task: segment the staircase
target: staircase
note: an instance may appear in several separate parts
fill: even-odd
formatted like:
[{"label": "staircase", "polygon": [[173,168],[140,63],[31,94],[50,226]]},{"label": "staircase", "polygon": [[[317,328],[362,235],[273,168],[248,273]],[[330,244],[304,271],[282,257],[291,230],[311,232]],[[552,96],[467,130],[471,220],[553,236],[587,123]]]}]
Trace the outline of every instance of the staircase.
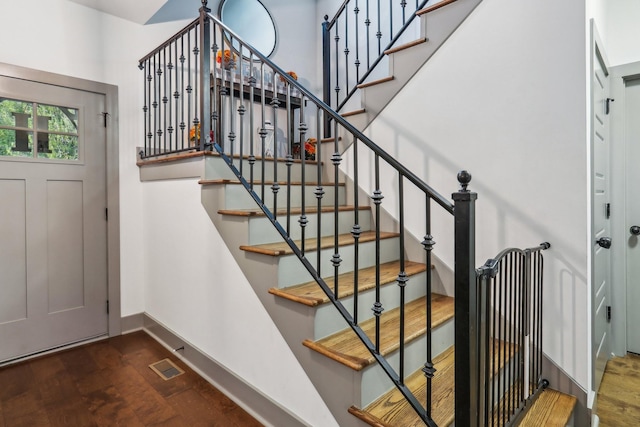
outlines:
[{"label": "staircase", "polygon": [[[321,102],[257,52],[250,51],[274,72],[268,81],[263,72],[259,79],[219,68],[200,75],[200,87],[211,87],[213,96],[202,99],[200,117],[207,117],[212,110],[213,123],[192,118],[198,135],[217,135],[217,141],[199,138],[187,147],[172,147],[171,136],[176,124],[166,123],[165,148],[144,149],[143,157],[199,149],[206,160],[202,188],[202,203],[249,282],[340,426],[373,426],[451,425],[467,409],[476,404],[474,384],[454,390],[454,377],[465,377],[471,368],[464,360],[454,364],[454,351],[469,356],[468,348],[475,335],[466,333],[474,319],[464,319],[476,302],[459,297],[476,284],[473,219],[474,193],[469,192],[470,175],[461,172],[455,206],[406,169],[356,129],[365,127],[384,106],[366,100],[391,98],[414,73],[408,73],[360,84],[365,108],[347,116],[361,122],[357,127],[323,106]],[[264,154],[266,137],[265,104],[272,108],[275,128],[280,106],[284,106],[287,128],[299,130],[299,143],[306,139],[308,126],[304,121],[307,100],[317,106],[317,161],[280,156],[269,158],[253,153],[258,144]],[[456,250],[461,247],[464,256],[456,257],[455,273],[431,253],[435,243],[431,234],[431,205],[442,207],[444,214],[455,214]],[[525,356],[507,339],[492,338],[488,357],[493,368],[483,383],[486,389],[498,389]],[[242,70],[244,44],[225,31],[224,25],[214,19],[213,36],[200,44],[213,46],[213,54],[220,48],[214,40],[241,43],[238,69]],[[245,107],[244,100],[261,103],[262,114],[257,141],[244,135],[246,113],[253,129],[253,106]],[[414,55],[427,42],[416,42],[388,52],[394,65]],[[359,183],[359,146],[368,150],[371,183]],[[417,233],[405,225],[405,210],[416,215],[415,201],[419,199],[424,223]],[[158,61],[152,54],[140,61],[150,88],[163,73],[150,70]],[[382,177],[397,184],[397,194],[387,194],[392,203],[381,206],[385,197],[379,190]],[[321,140],[320,131],[322,119],[332,120],[337,138]],[[462,3],[473,4],[473,0],[447,1],[419,15],[423,17]],[[513,408],[499,397],[494,412],[506,422]],[[153,105],[153,117],[160,117],[163,108],[149,88],[147,102]],[[419,193],[418,199],[404,200],[405,186]],[[193,29],[206,25],[207,13],[205,6]],[[292,102],[292,87],[300,92],[297,103]],[[203,49],[203,63],[209,64],[209,49]],[[340,155],[348,145],[350,149],[346,160]],[[431,47],[423,53],[429,57],[437,49]],[[156,138],[152,132],[144,133],[151,142]],[[556,426],[568,423],[563,415]],[[180,96],[174,96],[178,111]],[[284,81],[280,91],[277,77]],[[451,297],[455,286],[458,299]],[[424,231],[424,240],[415,236]],[[348,174],[341,167],[354,169]],[[174,70],[171,64],[164,75]]]}]

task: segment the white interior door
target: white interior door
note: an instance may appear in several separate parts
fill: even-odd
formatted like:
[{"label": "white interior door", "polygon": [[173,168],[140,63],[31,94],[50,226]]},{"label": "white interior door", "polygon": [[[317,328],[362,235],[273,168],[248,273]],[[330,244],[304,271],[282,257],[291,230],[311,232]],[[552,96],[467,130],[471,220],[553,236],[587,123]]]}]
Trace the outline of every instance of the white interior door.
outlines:
[{"label": "white interior door", "polygon": [[627,249],[626,253],[627,259],[626,289],[627,293],[626,301],[627,305],[627,351],[640,354],[640,238],[636,233],[640,233],[640,229],[631,229],[635,226],[640,226],[640,198],[637,191],[640,187],[640,169],[638,161],[640,157],[640,78],[638,79],[626,79],[625,84],[625,124],[627,187],[626,201],[627,205],[627,218],[626,227],[629,231],[627,242]]},{"label": "white interior door", "polygon": [[0,363],[64,345],[108,334],[107,294],[106,180],[105,133],[101,113],[104,109],[105,95],[7,77],[0,77],[0,237],[0,344]]},{"label": "white interior door", "polygon": [[592,106],[593,110],[591,143],[592,157],[592,198],[592,291],[591,295],[592,307],[592,345],[593,381],[594,391],[598,390],[607,361],[611,353],[611,331],[609,314],[611,286],[611,276],[610,179],[609,79],[609,73],[598,43],[597,38],[594,42],[595,53],[592,60]]}]

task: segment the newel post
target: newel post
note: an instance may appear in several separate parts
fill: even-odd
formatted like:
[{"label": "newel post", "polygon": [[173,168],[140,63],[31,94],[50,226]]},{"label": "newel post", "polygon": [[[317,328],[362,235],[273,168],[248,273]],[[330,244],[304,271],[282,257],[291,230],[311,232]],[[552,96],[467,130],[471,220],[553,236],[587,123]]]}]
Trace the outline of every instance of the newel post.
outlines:
[{"label": "newel post", "polygon": [[210,94],[211,86],[211,75],[209,70],[211,70],[211,41],[210,20],[208,14],[212,11],[207,6],[208,0],[201,0],[203,6],[199,9],[200,17],[199,33],[201,54],[200,55],[200,97],[199,101],[200,123],[200,145],[199,149],[202,151],[207,147],[211,146],[213,142],[210,140],[212,119],[211,118],[211,98]]},{"label": "newel post", "polygon": [[[322,55],[323,91],[323,102],[329,106],[331,106],[331,95],[330,80],[331,68],[330,59],[331,49],[329,28],[330,24],[328,20],[328,15],[325,15],[322,25]],[[329,118],[325,113],[324,120],[324,137],[327,138],[331,136],[331,127]]]},{"label": "newel post", "polygon": [[467,189],[472,177],[467,171],[460,171],[457,177],[460,184],[460,190],[452,195],[454,201],[455,267],[455,413],[456,425],[467,427],[479,427],[479,403],[478,399],[479,381],[479,372],[478,359],[479,353],[478,330],[478,298],[476,281],[475,258],[475,202],[477,198],[477,194]]}]

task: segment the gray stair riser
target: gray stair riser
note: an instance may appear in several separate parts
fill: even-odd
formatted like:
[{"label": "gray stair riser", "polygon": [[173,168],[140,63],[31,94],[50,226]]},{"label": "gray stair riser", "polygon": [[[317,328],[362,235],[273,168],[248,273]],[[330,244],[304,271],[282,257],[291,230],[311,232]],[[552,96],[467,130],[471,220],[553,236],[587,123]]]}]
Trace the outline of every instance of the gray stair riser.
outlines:
[{"label": "gray stair riser", "polygon": [[[283,288],[298,284],[305,283],[313,280],[309,273],[299,260],[296,255],[291,254],[278,257],[278,287]],[[392,261],[398,259],[399,242],[398,238],[381,239],[380,246],[380,262],[383,263]],[[375,256],[376,250],[375,241],[359,243],[359,268],[364,268],[369,267],[375,264]],[[344,246],[339,248],[341,260],[339,271],[341,273],[354,270],[354,245]],[[331,262],[334,251],[333,247],[321,251],[321,275],[324,277],[333,273],[334,268]],[[315,267],[317,263],[317,252],[311,248],[306,248],[307,252],[305,256],[311,264]]]},{"label": "gray stair riser", "polygon": [[[347,326],[345,321],[330,302],[317,308],[314,320],[314,327],[315,335],[314,340],[318,340],[325,337],[342,330]],[[426,279],[426,273],[425,272],[410,276],[405,289],[405,301],[411,301],[423,297],[426,293],[425,281]],[[400,306],[400,290],[396,282],[382,286],[380,289],[380,300],[385,311],[389,311]],[[375,288],[358,293],[358,322],[362,322],[373,317],[372,307],[375,302]],[[349,296],[340,300],[345,307],[353,317],[353,306],[354,296]]]},{"label": "gray stair riser", "polygon": [[[235,210],[233,209],[256,209],[256,203],[248,194],[245,188],[239,184],[225,184],[225,209]],[[309,185],[305,187],[305,202],[306,206],[313,207],[317,206],[317,200],[315,194],[316,187]],[[323,187],[324,193],[322,200],[322,206],[334,206],[334,185],[327,187]],[[287,187],[284,185],[280,185],[277,195],[277,209],[287,208]],[[291,202],[291,207],[301,207],[301,193],[300,186],[292,186]],[[269,209],[273,210],[274,204],[274,196],[270,184],[265,186],[264,191],[265,203]],[[339,195],[338,202],[341,205],[345,204],[345,190],[344,186],[338,186]],[[262,190],[260,186],[255,186],[254,191],[260,198]]]},{"label": "gray stair riser", "polygon": [[[365,407],[394,387],[388,376],[378,364],[372,364],[361,371],[361,408]],[[426,360],[426,334],[406,345],[405,346],[405,376],[408,376],[417,370],[422,368]],[[455,336],[454,329],[454,319],[452,318],[432,330],[432,358],[434,358],[453,345]],[[399,351],[396,351],[386,357],[392,367],[398,372],[399,368]]]},{"label": "gray stair riser", "polygon": [[[271,224],[269,219],[263,216],[249,218],[249,245],[257,245],[279,241],[282,237]],[[355,212],[351,211],[343,211],[339,213],[339,224],[338,229],[339,234],[348,233],[352,231],[354,222]],[[334,235],[334,228],[335,216],[334,212],[323,212],[320,214],[321,220],[321,226],[320,235],[325,236]],[[306,214],[308,222],[305,228],[305,238],[315,238],[317,234],[318,213]],[[290,237],[294,240],[301,240],[302,228],[299,223],[300,214],[292,215],[289,233]],[[362,231],[366,231],[370,230],[371,224],[371,216],[369,211],[361,210],[359,214],[358,222]],[[286,221],[285,215],[277,217],[278,221]],[[287,227],[284,223],[282,227]]]},{"label": "gray stair riser", "polygon": [[[215,156],[211,156],[206,158],[204,179],[231,179],[235,180],[236,178],[229,167],[222,158]],[[293,163],[291,167],[291,180],[295,182],[302,182],[302,167],[301,163]],[[314,180],[317,175],[317,164],[305,164],[305,180]],[[265,159],[265,180],[272,181],[274,168],[273,159]],[[277,165],[278,179],[281,181],[287,178],[288,167],[284,161],[278,161]],[[263,162],[259,160],[253,164],[253,176],[254,180],[262,180],[262,170]],[[251,178],[251,166],[247,159],[243,159],[242,166],[242,174],[248,182]],[[239,171],[241,166],[239,159],[234,159],[233,164]]]}]

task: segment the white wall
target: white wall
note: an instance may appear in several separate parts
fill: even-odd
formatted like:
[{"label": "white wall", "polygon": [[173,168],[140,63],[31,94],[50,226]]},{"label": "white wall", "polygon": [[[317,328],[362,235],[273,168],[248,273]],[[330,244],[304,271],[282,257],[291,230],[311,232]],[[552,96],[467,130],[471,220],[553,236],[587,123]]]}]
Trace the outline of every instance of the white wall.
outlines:
[{"label": "white wall", "polygon": [[[588,387],[588,247],[587,200],[586,101],[585,4],[579,0],[560,2],[545,0],[534,2],[506,0],[483,1],[468,19],[381,114],[368,131],[388,151],[447,197],[456,189],[455,173],[466,168],[474,175],[470,188],[479,194],[477,206],[477,266],[506,247],[529,247],[548,240],[553,248],[545,253],[545,352],[584,388]],[[437,235],[451,235],[451,222],[434,232],[439,255],[446,260],[452,252],[450,243]],[[395,190],[386,188],[385,197]]]},{"label": "white wall", "polygon": [[145,301],[146,312],[256,388],[313,426],[334,426],[335,421],[258,299],[201,204],[201,189],[196,179],[144,183],[143,199],[144,211],[144,247],[146,274]]},{"label": "white wall", "polygon": [[640,61],[640,49],[638,46],[638,40],[640,40],[640,11],[640,2],[633,0],[617,0],[607,2],[607,20],[605,42],[611,66],[625,64]]}]

